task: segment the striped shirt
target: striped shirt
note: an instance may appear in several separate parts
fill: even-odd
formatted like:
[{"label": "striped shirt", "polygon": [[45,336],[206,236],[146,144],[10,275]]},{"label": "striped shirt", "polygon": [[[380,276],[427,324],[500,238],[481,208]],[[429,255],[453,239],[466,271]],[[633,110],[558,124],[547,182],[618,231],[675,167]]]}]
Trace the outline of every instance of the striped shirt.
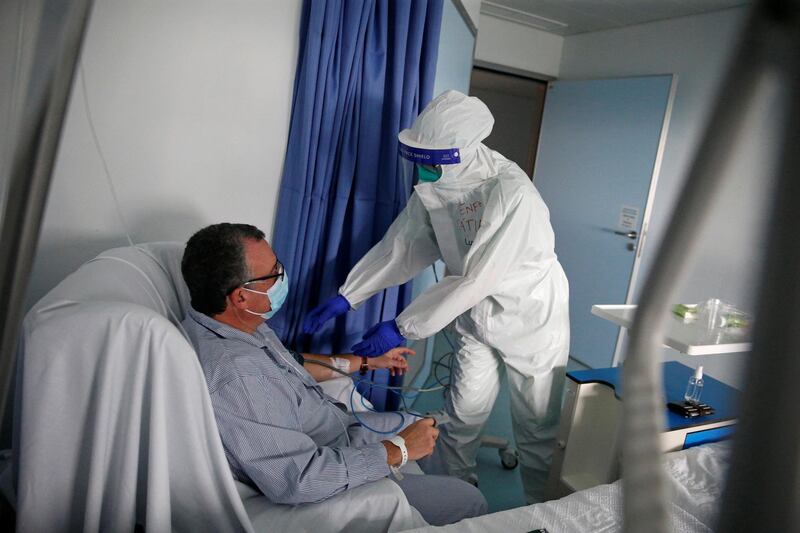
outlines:
[{"label": "striped shirt", "polygon": [[197,352],[205,377],[225,453],[236,478],[257,488],[274,503],[296,504],[321,501],[341,491],[386,477],[390,473],[386,451],[376,435],[365,431],[344,406],[325,394],[304,368],[298,363],[266,324],[262,324],[252,336],[191,309],[183,324]]}]

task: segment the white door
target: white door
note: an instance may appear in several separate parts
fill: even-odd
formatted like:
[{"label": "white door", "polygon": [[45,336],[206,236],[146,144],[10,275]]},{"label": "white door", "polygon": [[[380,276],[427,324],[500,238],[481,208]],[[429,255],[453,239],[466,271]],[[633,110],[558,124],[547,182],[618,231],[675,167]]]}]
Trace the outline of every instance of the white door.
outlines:
[{"label": "white door", "polygon": [[674,90],[673,75],[619,79],[553,82],[548,86],[533,182],[549,207],[556,240],[556,252],[570,282],[571,357],[590,367],[597,368],[612,366],[620,328],[590,314],[592,304],[629,303],[640,257],[646,238],[649,209],[655,189]]}]

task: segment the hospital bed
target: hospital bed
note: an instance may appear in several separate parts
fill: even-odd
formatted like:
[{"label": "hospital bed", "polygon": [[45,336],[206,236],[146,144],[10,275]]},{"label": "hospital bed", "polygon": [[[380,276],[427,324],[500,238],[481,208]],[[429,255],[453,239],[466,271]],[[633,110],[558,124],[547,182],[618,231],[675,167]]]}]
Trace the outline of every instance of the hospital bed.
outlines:
[{"label": "hospital bed", "polygon": [[[19,531],[132,531],[139,525],[149,532],[174,531],[397,531],[427,525],[396,484],[386,479],[342,493],[320,503],[291,506],[273,504],[253,488],[235,481],[224,454],[203,375],[194,351],[177,326],[189,307],[189,296],[180,273],[181,243],[153,243],[110,250],[85,264],[54,288],[26,316],[20,341],[15,388],[14,468],[2,474],[16,479],[16,494],[11,494]],[[349,388],[333,383],[340,393],[349,393]]]},{"label": "hospital bed", "polygon": [[[545,528],[549,533],[613,533],[622,531],[622,486],[620,480],[610,484],[605,484],[576,492],[560,499],[490,514],[461,521],[453,525],[440,527],[429,526],[411,530],[416,533],[436,533],[449,531],[463,533],[525,533]],[[730,452],[730,443],[726,441],[698,446],[684,450],[665,454],[664,459],[671,497],[668,506],[669,531],[676,533],[707,533],[713,531],[719,509]]]}]

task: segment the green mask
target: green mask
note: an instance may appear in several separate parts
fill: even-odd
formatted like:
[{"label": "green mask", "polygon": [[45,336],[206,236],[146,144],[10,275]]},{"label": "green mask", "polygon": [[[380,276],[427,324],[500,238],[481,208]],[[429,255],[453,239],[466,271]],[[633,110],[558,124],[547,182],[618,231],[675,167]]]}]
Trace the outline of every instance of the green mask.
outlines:
[{"label": "green mask", "polygon": [[420,165],[416,165],[418,178],[420,182],[435,182],[442,176],[442,171],[440,167],[433,166],[427,165]]}]

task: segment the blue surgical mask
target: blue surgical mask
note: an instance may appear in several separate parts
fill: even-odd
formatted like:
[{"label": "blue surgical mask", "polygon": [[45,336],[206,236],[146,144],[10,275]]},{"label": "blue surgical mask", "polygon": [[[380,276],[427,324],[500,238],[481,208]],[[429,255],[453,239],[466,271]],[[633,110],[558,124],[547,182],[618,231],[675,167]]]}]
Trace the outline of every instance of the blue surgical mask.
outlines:
[{"label": "blue surgical mask", "polygon": [[260,316],[265,319],[269,319],[273,317],[283,305],[288,294],[289,283],[288,274],[284,272],[283,277],[278,279],[276,283],[265,292],[247,288],[248,287],[241,287],[245,290],[259,294],[265,295],[269,298],[271,309],[263,313],[259,313],[245,309],[248,313]]},{"label": "blue surgical mask", "polygon": [[417,175],[420,182],[435,182],[441,177],[442,173],[441,168],[437,166],[423,165],[416,165],[417,171]]}]

